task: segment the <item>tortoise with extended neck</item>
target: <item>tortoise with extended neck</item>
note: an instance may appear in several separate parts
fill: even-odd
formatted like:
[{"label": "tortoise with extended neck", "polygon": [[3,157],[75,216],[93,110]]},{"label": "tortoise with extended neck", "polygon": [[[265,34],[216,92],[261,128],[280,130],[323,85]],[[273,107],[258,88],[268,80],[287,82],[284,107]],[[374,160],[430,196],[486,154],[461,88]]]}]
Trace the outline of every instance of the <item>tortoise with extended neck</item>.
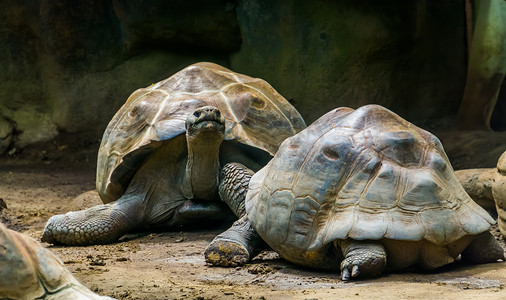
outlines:
[{"label": "tortoise with extended neck", "polygon": [[186,68],[165,80],[146,88],[135,91],[112,119],[105,131],[99,151],[97,166],[97,190],[104,204],[81,211],[54,216],[47,223],[42,240],[51,243],[86,245],[113,242],[129,231],[142,227],[179,225],[193,223],[197,220],[221,220],[229,209],[221,205],[217,191],[220,166],[231,161],[241,162],[253,168],[258,168],[265,164],[286,137],[293,135],[305,127],[305,123],[297,111],[265,81],[236,73],[212,63],[197,63]]},{"label": "tortoise with extended neck", "polygon": [[77,281],[65,267],[61,260],[50,251],[34,240],[20,233],[8,229],[0,222],[0,299],[113,299],[108,297],[102,297],[94,293]]},{"label": "tortoise with extended neck", "polygon": [[435,136],[413,125],[381,106],[369,105],[358,109],[340,108],[326,114],[300,133],[285,140],[271,161],[263,168],[251,177],[252,172],[234,163],[225,165],[220,195],[241,218],[230,229],[216,237],[205,252],[206,261],[214,265],[233,266],[247,262],[264,246],[262,239],[283,258],[301,265],[330,270],[341,270],[341,278],[346,281],[353,277],[374,277],[386,270],[398,270],[417,265],[427,269],[433,269],[452,262],[460,253],[463,260],[475,263],[493,262],[504,258],[503,249],[488,231],[494,220],[468,196],[457,180],[440,142]]}]

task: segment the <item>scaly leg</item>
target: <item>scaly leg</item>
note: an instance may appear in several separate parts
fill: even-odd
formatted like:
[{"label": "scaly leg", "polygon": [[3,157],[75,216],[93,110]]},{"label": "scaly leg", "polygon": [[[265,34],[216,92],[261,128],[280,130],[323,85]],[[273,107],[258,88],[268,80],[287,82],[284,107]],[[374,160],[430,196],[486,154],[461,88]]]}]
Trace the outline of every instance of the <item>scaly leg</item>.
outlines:
[{"label": "scaly leg", "polygon": [[248,185],[253,172],[239,163],[230,163],[225,165],[221,173],[220,180],[219,193],[222,200],[229,205],[232,210],[240,219],[233,224],[228,230],[217,236],[205,250],[205,256],[206,262],[216,266],[229,267],[242,265],[248,262],[262,250],[268,247],[251,225],[247,218],[244,206],[245,197],[248,189]]},{"label": "scaly leg", "polygon": [[223,168],[220,175],[219,194],[221,199],[228,205],[238,218],[240,218],[246,213],[245,208],[245,198],[248,188],[249,182],[254,173],[254,172],[243,165],[238,163],[228,163]]}]

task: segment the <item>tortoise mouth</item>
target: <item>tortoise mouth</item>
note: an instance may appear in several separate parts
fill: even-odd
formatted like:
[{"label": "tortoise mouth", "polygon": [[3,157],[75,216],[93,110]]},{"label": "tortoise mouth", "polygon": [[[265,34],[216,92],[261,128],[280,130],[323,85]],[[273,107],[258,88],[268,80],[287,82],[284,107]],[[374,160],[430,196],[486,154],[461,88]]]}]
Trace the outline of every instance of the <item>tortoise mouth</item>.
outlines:
[{"label": "tortoise mouth", "polygon": [[192,125],[194,126],[201,123],[215,123],[223,125],[225,125],[225,123],[223,117],[222,119],[220,114],[218,114],[214,113],[216,114],[202,114],[201,117],[200,117],[194,121]]},{"label": "tortoise mouth", "polygon": [[218,121],[212,120],[199,120],[199,121],[192,124],[191,125],[188,129],[190,130],[197,131],[216,131],[220,132],[222,131],[224,132],[225,127],[224,123]]},{"label": "tortoise mouth", "polygon": [[191,124],[187,129],[187,138],[194,143],[198,140],[202,145],[212,143],[221,143],[225,135],[225,127],[224,123],[211,120],[202,120]]},{"label": "tortoise mouth", "polygon": [[204,135],[210,138],[216,134],[222,137],[225,135],[225,123],[223,119],[217,118],[213,116],[205,116],[187,123],[187,135],[193,137],[200,136]]}]

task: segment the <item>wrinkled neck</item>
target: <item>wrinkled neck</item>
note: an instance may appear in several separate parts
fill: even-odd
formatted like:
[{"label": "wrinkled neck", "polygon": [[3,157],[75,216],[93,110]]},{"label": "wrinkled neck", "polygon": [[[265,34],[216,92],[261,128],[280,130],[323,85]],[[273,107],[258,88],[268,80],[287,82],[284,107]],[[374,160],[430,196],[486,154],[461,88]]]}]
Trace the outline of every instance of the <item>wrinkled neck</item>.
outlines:
[{"label": "wrinkled neck", "polygon": [[222,136],[218,136],[210,133],[194,136],[187,136],[188,156],[186,167],[185,176],[183,180],[183,192],[187,198],[192,199],[209,200],[213,200],[217,198],[217,193],[219,181],[220,164],[219,163],[219,151],[221,143],[223,140]]}]

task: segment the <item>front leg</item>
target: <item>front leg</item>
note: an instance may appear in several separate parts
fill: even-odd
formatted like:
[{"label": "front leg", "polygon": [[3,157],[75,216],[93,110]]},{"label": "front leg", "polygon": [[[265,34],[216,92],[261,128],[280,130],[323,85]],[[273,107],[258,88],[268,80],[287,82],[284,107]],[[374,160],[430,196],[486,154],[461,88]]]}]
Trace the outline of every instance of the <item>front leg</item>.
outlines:
[{"label": "front leg", "polygon": [[268,246],[253,228],[249,222],[246,215],[241,218],[238,220],[226,231],[215,237],[204,253],[206,262],[215,266],[228,267],[233,267],[243,265],[248,262],[259,253]]},{"label": "front leg", "polygon": [[344,258],[341,264],[341,279],[346,282],[352,278],[363,277],[375,277],[379,276],[386,266],[387,262],[387,256],[385,248],[381,242],[375,241],[360,241],[349,239],[344,240],[340,240],[336,242],[336,246],[340,249],[344,257]]},{"label": "front leg", "polygon": [[245,207],[245,199],[250,180],[254,173],[252,170],[239,163],[228,163],[223,168],[220,175],[219,193],[220,197],[230,208],[234,212],[239,219],[246,214]]},{"label": "front leg", "polygon": [[50,218],[45,227],[41,241],[53,244],[80,245],[107,244],[117,241],[121,236],[140,225],[143,219],[144,209],[137,198],[125,196],[110,204],[98,205],[84,210],[73,212],[69,212],[63,215],[56,215]]}]

